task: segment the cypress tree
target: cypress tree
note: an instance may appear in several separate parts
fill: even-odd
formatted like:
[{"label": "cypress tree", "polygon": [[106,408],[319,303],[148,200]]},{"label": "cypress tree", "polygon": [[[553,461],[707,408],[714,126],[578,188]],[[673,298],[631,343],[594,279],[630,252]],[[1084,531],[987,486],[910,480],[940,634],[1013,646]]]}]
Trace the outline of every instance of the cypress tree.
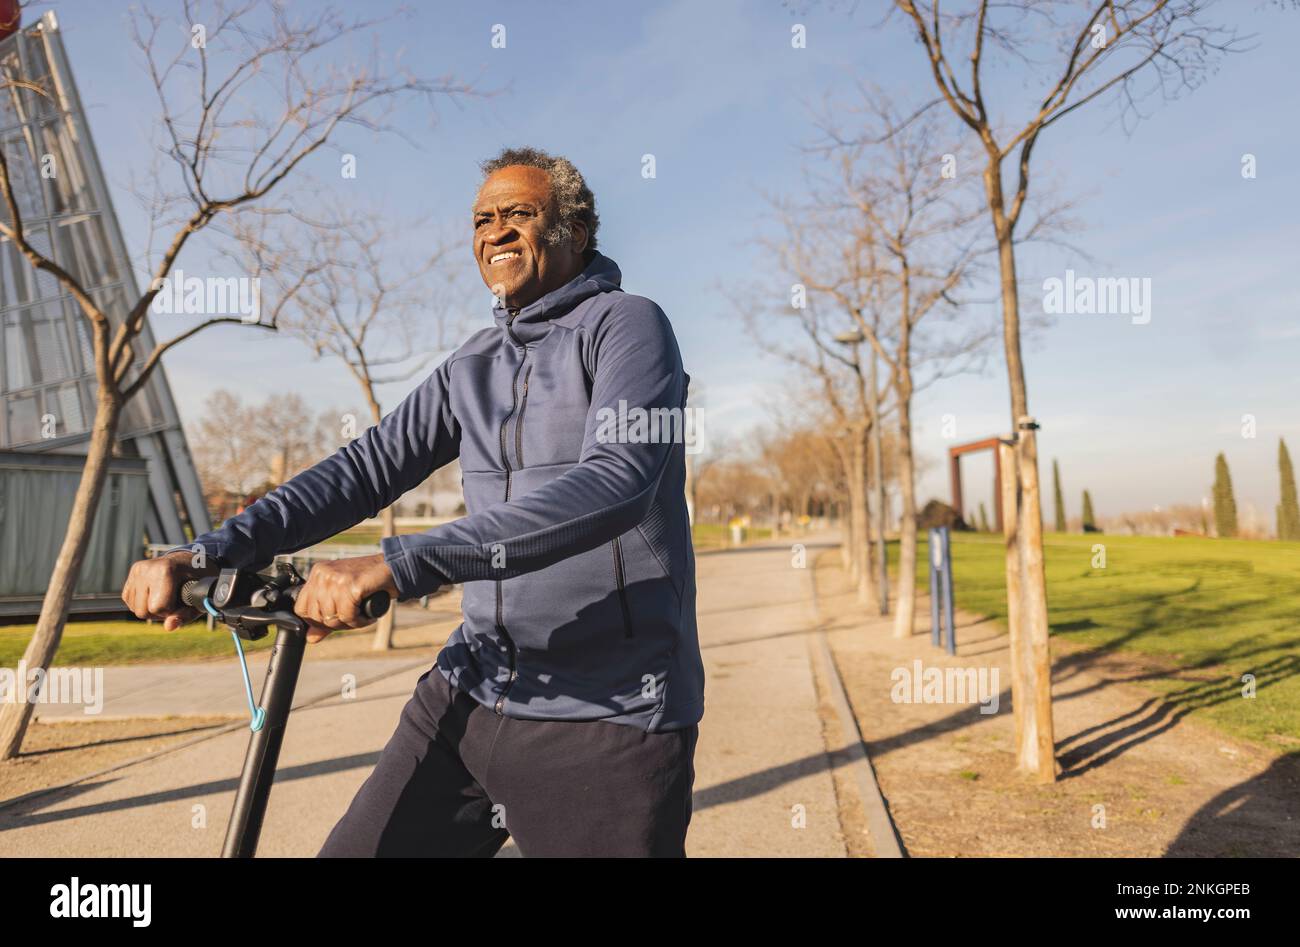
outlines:
[{"label": "cypress tree", "polygon": [[1228,466],[1224,453],[1218,453],[1215,463],[1215,478],[1213,488],[1213,500],[1217,535],[1222,538],[1234,537],[1237,532],[1237,513]]},{"label": "cypress tree", "polygon": [[1054,495],[1055,507],[1055,531],[1060,532],[1066,532],[1067,528],[1062,488],[1058,461],[1054,459],[1053,464]]},{"label": "cypress tree", "polygon": [[1084,490],[1083,496],[1082,528],[1085,533],[1095,532],[1099,532],[1098,528],[1096,527],[1092,502],[1090,494],[1088,490]]},{"label": "cypress tree", "polygon": [[1294,469],[1284,440],[1280,438],[1279,448],[1280,503],[1278,509],[1278,539],[1294,541],[1300,540],[1300,503],[1297,499],[1297,490]]},{"label": "cypress tree", "polygon": [[991,530],[987,516],[985,505],[982,501],[979,506],[979,529],[984,532],[990,532]]}]

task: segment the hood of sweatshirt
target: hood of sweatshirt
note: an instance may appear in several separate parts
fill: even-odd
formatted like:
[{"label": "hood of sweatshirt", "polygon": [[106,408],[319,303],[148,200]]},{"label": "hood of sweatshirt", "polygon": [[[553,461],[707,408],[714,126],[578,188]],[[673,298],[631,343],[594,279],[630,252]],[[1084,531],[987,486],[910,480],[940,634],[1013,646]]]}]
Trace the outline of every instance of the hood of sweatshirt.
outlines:
[{"label": "hood of sweatshirt", "polygon": [[[565,284],[518,310],[508,328],[514,336],[525,343],[536,341],[546,334],[551,320],[564,316],[585,300],[600,293],[621,289],[621,271],[613,260],[598,252],[581,273]],[[504,332],[509,318],[509,311],[498,303],[493,306],[493,319]]]}]

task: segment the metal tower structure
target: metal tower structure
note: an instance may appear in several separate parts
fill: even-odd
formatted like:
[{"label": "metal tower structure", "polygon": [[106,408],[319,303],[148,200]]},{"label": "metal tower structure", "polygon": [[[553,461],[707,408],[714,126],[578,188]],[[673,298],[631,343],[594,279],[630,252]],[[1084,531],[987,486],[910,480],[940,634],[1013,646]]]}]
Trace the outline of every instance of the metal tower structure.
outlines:
[{"label": "metal tower structure", "polygon": [[[139,291],[54,14],[48,11],[35,23],[0,41],[0,137],[29,240],[79,279],[114,321],[121,319]],[[88,326],[76,304],[53,277],[33,270],[9,240],[0,240],[0,451],[83,455],[93,419],[96,381]],[[210,528],[201,488],[164,370],[159,365],[147,386],[127,404],[119,434],[121,455],[147,461],[149,496],[144,525],[150,543],[183,543],[190,528],[197,534]],[[136,343],[135,356],[140,362],[155,343],[147,325]],[[14,78],[36,82],[49,91],[47,96],[13,83]]]}]

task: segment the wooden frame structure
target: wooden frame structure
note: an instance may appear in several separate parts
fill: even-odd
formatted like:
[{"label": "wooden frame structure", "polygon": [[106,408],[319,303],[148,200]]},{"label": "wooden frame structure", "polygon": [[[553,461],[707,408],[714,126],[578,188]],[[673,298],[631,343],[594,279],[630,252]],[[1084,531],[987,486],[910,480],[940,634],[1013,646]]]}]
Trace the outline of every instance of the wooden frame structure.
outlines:
[{"label": "wooden frame structure", "polygon": [[990,449],[993,455],[994,469],[994,486],[993,490],[995,519],[994,529],[998,532],[1004,531],[1001,458],[999,448],[1003,441],[999,436],[984,439],[954,446],[948,449],[953,509],[965,520],[962,497],[962,488],[960,459],[962,455]]}]

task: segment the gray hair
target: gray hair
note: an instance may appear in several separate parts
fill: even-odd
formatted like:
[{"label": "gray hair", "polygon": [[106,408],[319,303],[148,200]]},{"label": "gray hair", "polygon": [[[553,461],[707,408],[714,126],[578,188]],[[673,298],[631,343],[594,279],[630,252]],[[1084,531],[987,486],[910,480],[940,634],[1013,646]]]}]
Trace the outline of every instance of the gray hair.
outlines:
[{"label": "gray hair", "polygon": [[570,239],[570,225],[575,221],[585,225],[588,236],[585,256],[589,257],[596,251],[599,222],[594,196],[582,175],[570,160],[531,147],[505,148],[495,157],[481,162],[480,168],[485,178],[506,167],[523,166],[541,169],[548,174],[556,209],[556,219],[546,232],[544,239],[553,246],[564,246]]}]

